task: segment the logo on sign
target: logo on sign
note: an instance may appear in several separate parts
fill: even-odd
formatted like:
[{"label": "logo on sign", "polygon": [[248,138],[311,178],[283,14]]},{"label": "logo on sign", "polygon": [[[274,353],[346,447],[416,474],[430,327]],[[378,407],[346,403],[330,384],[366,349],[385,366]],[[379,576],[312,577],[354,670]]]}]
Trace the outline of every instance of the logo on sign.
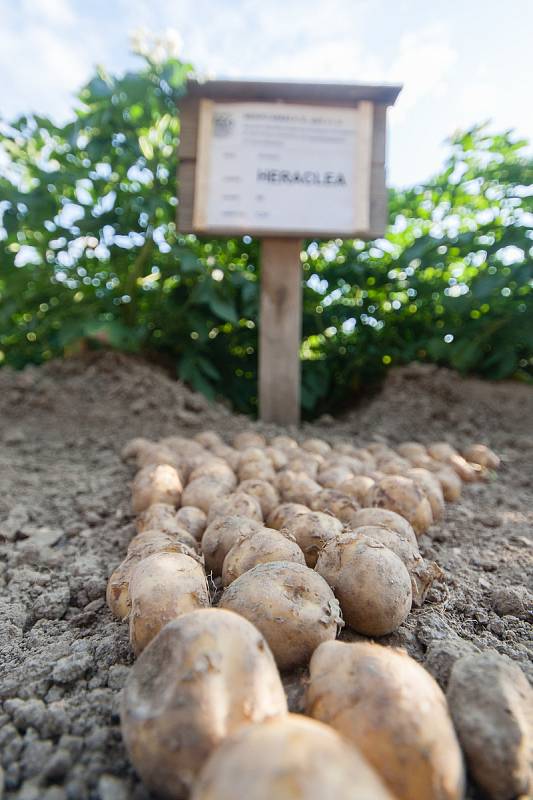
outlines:
[{"label": "logo on sign", "polygon": [[229,114],[219,112],[214,115],[214,136],[217,138],[224,138],[230,135],[233,129],[234,123],[233,117]]}]

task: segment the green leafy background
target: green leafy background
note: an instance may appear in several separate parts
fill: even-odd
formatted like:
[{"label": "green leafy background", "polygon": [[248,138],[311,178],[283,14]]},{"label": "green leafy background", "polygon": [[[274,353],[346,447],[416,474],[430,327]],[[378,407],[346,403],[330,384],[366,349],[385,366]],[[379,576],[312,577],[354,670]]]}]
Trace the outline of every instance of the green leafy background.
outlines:
[{"label": "green leafy background", "polygon": [[[180,121],[175,109],[192,66],[173,59],[158,64],[146,56],[140,69],[116,78],[100,70],[80,93],[72,121],[61,126],[46,117],[31,115],[0,123],[0,363],[18,368],[89,348],[110,347],[142,354],[160,363],[209,397],[226,396],[239,411],[257,412],[257,351],[260,266],[258,244],[249,237],[207,241],[181,235],[175,228],[177,147]],[[388,367],[416,360],[433,362],[492,379],[533,379],[533,162],[526,142],[517,141],[510,130],[497,135],[482,125],[451,138],[444,170],[425,184],[389,193],[390,224],[385,238],[372,242],[352,241],[306,242],[302,255],[303,279],[302,407],[308,417],[338,408],[379,381]]]}]

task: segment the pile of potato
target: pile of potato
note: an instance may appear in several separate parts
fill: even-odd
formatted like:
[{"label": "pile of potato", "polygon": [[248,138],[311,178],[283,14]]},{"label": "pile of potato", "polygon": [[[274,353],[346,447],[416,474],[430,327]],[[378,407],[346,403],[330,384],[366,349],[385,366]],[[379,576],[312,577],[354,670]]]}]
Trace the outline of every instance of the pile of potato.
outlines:
[{"label": "pile of potato", "polygon": [[[276,436],[269,442],[258,432],[242,431],[229,447],[215,431],[206,431],[190,439],[174,435],[155,442],[140,438],[128,442],[122,456],[139,467],[131,489],[137,530],[126,556],[108,581],[107,602],[114,615],[128,621],[131,645],[138,658],[123,692],[122,731],[133,763],[147,786],[160,797],[211,800],[218,798],[380,798],[454,800],[463,796],[463,760],[441,690],[425,670],[400,651],[369,643],[348,644],[334,641],[344,625],[367,637],[379,637],[397,630],[414,605],[421,606],[434,580],[442,577],[441,569],[421,556],[417,539],[442,517],[445,501],[457,501],[464,481],[480,480],[500,462],[483,444],[470,447],[462,455],[446,443],[406,443],[394,449],[379,442],[363,448],[311,438],[300,443],[288,436]],[[310,665],[307,714],[315,720],[289,714],[279,671]]]}]

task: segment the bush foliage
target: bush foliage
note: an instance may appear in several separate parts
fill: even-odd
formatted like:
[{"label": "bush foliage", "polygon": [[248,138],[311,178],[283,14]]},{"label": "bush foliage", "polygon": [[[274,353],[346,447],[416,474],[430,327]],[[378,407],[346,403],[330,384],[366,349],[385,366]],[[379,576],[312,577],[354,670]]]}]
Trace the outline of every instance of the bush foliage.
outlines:
[{"label": "bush foliage", "polygon": [[[0,125],[0,362],[19,368],[89,346],[110,346],[156,358],[208,396],[226,395],[239,410],[255,411],[256,403],[259,259],[258,243],[249,238],[201,241],[176,231],[176,152],[180,123],[174,107],[192,67],[173,58],[159,64],[147,57],[141,69],[116,78],[100,70],[81,91],[73,120],[61,126],[42,116],[30,115]],[[308,242],[302,255],[303,277],[302,403],[307,416],[332,409],[379,379],[387,367],[415,360],[430,361],[493,379],[533,376],[533,279],[532,204],[533,164],[523,141],[516,141],[510,131],[496,136],[481,126],[453,137],[443,171],[423,185],[390,193],[390,225],[385,238],[373,242],[351,241]]]}]

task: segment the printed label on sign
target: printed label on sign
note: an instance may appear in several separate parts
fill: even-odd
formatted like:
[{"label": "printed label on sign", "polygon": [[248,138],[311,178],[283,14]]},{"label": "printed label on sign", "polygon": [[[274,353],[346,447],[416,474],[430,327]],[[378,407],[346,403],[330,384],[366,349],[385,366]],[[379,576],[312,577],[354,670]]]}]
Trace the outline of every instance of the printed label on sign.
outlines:
[{"label": "printed label on sign", "polygon": [[365,152],[361,150],[361,120],[357,109],[278,103],[220,103],[201,101],[194,218],[197,230],[229,230],[325,233],[347,233],[357,230],[364,215],[358,182],[365,179],[367,168]]}]

